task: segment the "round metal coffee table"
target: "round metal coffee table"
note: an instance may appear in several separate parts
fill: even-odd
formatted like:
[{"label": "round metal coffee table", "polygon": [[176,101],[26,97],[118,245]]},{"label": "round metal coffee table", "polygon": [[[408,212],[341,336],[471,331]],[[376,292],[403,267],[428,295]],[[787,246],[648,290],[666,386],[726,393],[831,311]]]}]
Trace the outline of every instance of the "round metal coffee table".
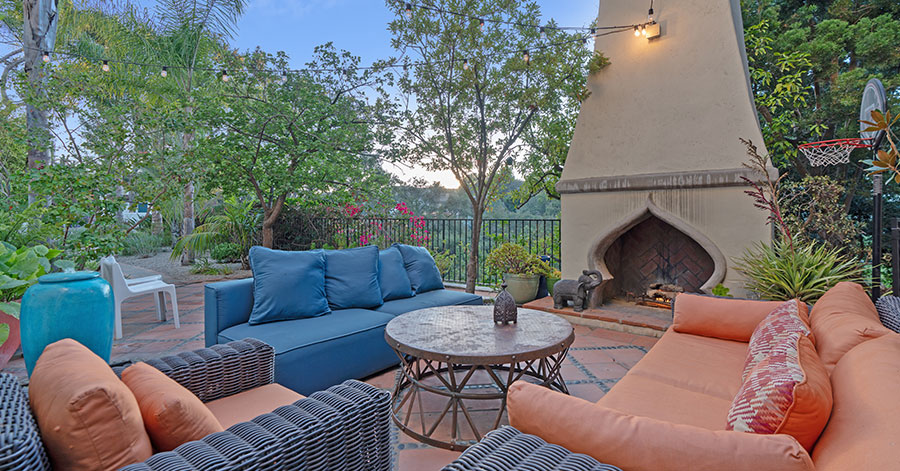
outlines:
[{"label": "round metal coffee table", "polygon": [[461,450],[480,440],[484,433],[499,427],[505,412],[508,386],[518,380],[526,380],[569,394],[561,374],[561,366],[574,337],[573,328],[567,321],[549,313],[526,309],[518,309],[518,323],[505,325],[493,323],[493,308],[489,306],[446,306],[413,311],[394,318],[386,326],[385,339],[401,359],[401,370],[394,389],[393,420],[405,433],[424,443],[452,450]]}]

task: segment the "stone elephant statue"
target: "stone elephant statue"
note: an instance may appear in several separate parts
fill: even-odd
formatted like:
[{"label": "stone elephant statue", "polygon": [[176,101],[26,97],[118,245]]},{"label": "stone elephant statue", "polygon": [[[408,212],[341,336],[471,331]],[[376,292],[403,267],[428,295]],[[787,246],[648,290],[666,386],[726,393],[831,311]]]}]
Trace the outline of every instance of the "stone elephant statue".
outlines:
[{"label": "stone elephant statue", "polygon": [[582,275],[576,280],[561,280],[555,283],[553,289],[554,308],[559,309],[567,306],[570,299],[573,303],[573,307],[576,312],[580,312],[589,307],[591,294],[594,288],[600,286],[602,279],[602,274],[597,270],[584,270]]}]

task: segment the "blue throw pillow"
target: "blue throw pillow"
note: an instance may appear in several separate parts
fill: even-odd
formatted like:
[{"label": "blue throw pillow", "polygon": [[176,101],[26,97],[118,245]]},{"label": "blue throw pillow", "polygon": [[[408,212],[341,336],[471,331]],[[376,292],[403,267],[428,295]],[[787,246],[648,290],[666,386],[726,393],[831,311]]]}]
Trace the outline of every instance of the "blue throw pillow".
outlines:
[{"label": "blue throw pillow", "polygon": [[320,316],[331,312],[325,296],[325,259],[322,251],[304,251],[298,252],[274,250],[254,245],[249,252],[250,267],[253,273],[253,288],[254,302],[249,321],[251,325],[277,321]]},{"label": "blue throw pillow", "polygon": [[379,273],[381,290],[384,301],[411,297],[415,294],[412,288],[411,283],[404,265],[404,260],[398,248],[394,247],[379,251]]},{"label": "blue throw pillow", "polygon": [[330,309],[365,308],[379,307],[383,302],[378,273],[379,251],[377,246],[367,246],[350,249],[325,251],[326,268],[325,273],[325,290]]},{"label": "blue throw pillow", "polygon": [[404,264],[411,283],[412,288],[415,293],[422,293],[444,288],[441,275],[432,256],[426,248],[406,245],[402,244],[395,244],[403,256]]}]

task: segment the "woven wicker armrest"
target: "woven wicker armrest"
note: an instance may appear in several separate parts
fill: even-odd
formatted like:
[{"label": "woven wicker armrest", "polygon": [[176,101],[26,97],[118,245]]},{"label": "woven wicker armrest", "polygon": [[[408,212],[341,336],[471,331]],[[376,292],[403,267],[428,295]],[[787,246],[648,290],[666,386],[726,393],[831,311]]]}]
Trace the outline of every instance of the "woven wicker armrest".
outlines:
[{"label": "woven wicker armrest", "polygon": [[[269,345],[256,339],[248,338],[242,340],[162,357],[145,361],[160,370],[196,395],[204,403],[257,387],[272,383],[274,379],[274,349]],[[120,375],[124,367],[117,367],[113,369]]]},{"label": "woven wicker armrest", "polygon": [[547,443],[539,437],[522,433],[513,427],[507,426],[488,433],[479,443],[470,447],[456,460],[442,469],[446,471],[467,471],[471,470],[488,471],[536,470],[575,471],[622,471],[617,467],[600,463],[593,458],[586,455],[574,453],[560,446]]},{"label": "woven wicker armrest", "polygon": [[390,393],[355,380],[349,380],[269,413],[257,417],[251,421],[237,424],[222,432],[210,435],[201,440],[183,444],[171,452],[158,453],[146,461],[125,467],[124,471],[229,470],[282,469],[287,470],[359,470],[386,471],[392,469],[393,461],[390,424]]},{"label": "woven wicker armrest", "polygon": [[38,427],[29,407],[28,396],[16,377],[3,372],[0,376],[0,470],[20,470],[24,471],[50,470],[48,458],[42,443]]}]

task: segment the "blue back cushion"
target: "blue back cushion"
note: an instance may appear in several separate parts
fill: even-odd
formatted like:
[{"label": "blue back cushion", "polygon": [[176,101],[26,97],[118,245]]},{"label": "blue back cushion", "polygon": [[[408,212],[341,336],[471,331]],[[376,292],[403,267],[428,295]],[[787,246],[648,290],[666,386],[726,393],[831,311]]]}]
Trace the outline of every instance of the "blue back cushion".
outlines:
[{"label": "blue back cushion", "polygon": [[415,294],[412,288],[410,280],[406,271],[403,258],[398,248],[392,247],[379,251],[379,270],[380,284],[382,295],[384,301],[411,297]]},{"label": "blue back cushion", "polygon": [[322,251],[304,251],[298,252],[274,250],[258,246],[250,248],[249,256],[251,269],[253,273],[253,291],[254,299],[249,321],[251,325],[277,321],[320,316],[331,312],[325,296],[325,259]]},{"label": "blue back cushion", "polygon": [[379,252],[377,245],[349,249],[325,251],[325,291],[329,305],[332,309],[365,308],[379,307],[383,302],[378,272]]},{"label": "blue back cushion", "polygon": [[406,245],[402,244],[395,244],[403,256],[404,264],[411,283],[412,288],[415,293],[421,293],[444,288],[441,275],[432,256],[426,248]]}]

